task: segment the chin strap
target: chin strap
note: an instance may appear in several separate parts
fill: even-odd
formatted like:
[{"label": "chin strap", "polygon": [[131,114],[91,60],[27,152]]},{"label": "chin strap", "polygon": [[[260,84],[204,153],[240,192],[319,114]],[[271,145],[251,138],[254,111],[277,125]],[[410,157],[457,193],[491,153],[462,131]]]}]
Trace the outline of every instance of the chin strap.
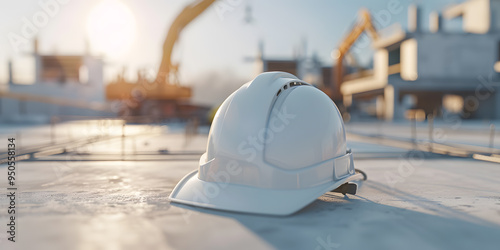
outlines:
[{"label": "chin strap", "polygon": [[[357,190],[357,184],[355,183],[350,183],[348,182],[343,184],[337,188],[331,191],[332,192],[341,193],[344,195],[348,194],[355,195]],[[367,176],[365,172],[361,170],[357,169],[355,169],[356,173],[355,175],[359,175],[361,176],[363,181],[367,180]]]},{"label": "chin strap", "polygon": [[361,174],[363,177],[363,181],[367,180],[367,175],[364,171],[357,169],[355,169],[356,174]]}]

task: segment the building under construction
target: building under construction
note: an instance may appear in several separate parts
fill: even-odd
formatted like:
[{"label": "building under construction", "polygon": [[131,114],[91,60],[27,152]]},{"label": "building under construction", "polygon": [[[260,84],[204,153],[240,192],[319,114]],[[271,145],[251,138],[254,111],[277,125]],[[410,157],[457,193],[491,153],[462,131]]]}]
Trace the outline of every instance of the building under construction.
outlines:
[{"label": "building under construction", "polygon": [[103,71],[103,58],[91,55],[87,52],[81,55],[41,54],[38,49],[38,41],[34,40],[33,56],[35,67],[35,76],[33,84],[16,84],[11,62],[9,62],[9,80],[6,91],[0,92],[1,98],[0,120],[7,122],[48,122],[52,116],[107,116],[113,114],[105,98]]},{"label": "building under construction", "polygon": [[256,59],[254,62],[255,68],[255,76],[263,72],[280,71],[290,73],[316,86],[322,86],[322,63],[316,54],[310,55],[307,54],[307,46],[304,40],[297,50],[296,48],[292,58],[279,57],[267,55],[264,52],[264,43],[260,41],[259,50]]},{"label": "building under construction", "polygon": [[[339,89],[345,105],[351,112],[352,118],[375,117],[388,120],[410,118],[416,115],[420,117],[431,114],[445,118],[451,115],[459,115],[463,118],[500,119],[500,97],[497,93],[499,89],[500,55],[500,0],[472,0],[446,8],[441,12],[432,12],[428,18],[422,17],[418,6],[410,6],[408,13],[408,30],[403,30],[399,24],[395,24],[387,29],[391,31],[389,35],[380,35],[388,32],[380,31],[377,38],[372,43],[374,51],[372,69],[359,73],[343,76]],[[462,31],[449,31],[442,28],[442,23],[451,19],[459,19],[462,24]],[[429,29],[424,31],[422,22],[429,20]]]}]

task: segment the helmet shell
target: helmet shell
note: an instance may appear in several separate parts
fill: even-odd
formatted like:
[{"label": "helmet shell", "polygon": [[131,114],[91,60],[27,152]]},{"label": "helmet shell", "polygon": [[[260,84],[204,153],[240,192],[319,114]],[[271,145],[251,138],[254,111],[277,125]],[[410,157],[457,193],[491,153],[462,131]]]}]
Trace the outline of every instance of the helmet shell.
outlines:
[{"label": "helmet shell", "polygon": [[[351,153],[347,152],[344,125],[339,111],[331,99],[320,90],[288,73],[278,72],[262,73],[252,81],[245,84],[227,98],[216,113],[209,134],[206,153],[200,158],[198,171],[187,176],[177,186],[171,194],[171,199],[177,202],[234,211],[274,214],[286,214],[296,211],[325,192],[339,186],[355,173]],[[296,196],[302,193],[302,198]]]}]

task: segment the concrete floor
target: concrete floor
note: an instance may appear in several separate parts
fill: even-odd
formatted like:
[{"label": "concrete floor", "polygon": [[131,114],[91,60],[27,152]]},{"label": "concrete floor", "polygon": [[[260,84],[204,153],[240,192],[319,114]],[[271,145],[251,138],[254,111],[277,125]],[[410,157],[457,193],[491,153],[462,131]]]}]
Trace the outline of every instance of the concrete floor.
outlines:
[{"label": "concrete floor", "polygon": [[[167,199],[175,184],[186,174],[197,167],[197,152],[205,151],[206,135],[194,136],[187,141],[179,129],[156,128],[157,135],[126,137],[125,141],[109,140],[84,146],[78,149],[79,154],[72,153],[64,155],[42,157],[37,161],[25,161],[18,164],[19,181],[17,242],[13,244],[6,240],[7,233],[0,233],[0,249],[7,249],[396,249],[500,249],[500,165],[476,160],[434,156],[387,146],[380,146],[357,141],[349,141],[354,153],[392,153],[392,157],[382,158],[358,157],[355,161],[356,168],[365,170],[369,179],[361,184],[358,194],[345,196],[334,193],[327,193],[302,210],[289,217],[278,217],[233,213],[170,204]],[[0,225],[7,223],[7,201],[5,197],[6,184],[3,179],[0,183],[1,196],[0,203]],[[405,131],[405,125],[387,124],[381,127],[388,131]],[[153,155],[159,150],[172,152],[191,152],[183,156]],[[367,124],[351,124],[350,129],[375,128]],[[0,178],[6,179],[6,168],[4,164],[0,168]],[[460,133],[450,135],[454,140],[461,141]],[[121,162],[122,149],[127,160]],[[33,129],[25,128],[23,134]]]}]

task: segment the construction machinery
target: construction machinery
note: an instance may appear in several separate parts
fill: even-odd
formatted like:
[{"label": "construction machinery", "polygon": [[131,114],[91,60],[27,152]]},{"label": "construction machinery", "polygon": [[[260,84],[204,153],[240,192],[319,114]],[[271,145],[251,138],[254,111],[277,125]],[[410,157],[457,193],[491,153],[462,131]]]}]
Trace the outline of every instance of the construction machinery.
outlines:
[{"label": "construction machinery", "polygon": [[348,53],[350,49],[362,34],[366,32],[370,35],[373,40],[377,40],[379,37],[375,28],[372,21],[371,15],[367,9],[361,9],[359,13],[359,17],[358,21],[354,24],[347,36],[342,40],[337,49],[333,51],[332,56],[335,60],[334,64],[332,68],[332,84],[330,85],[330,89],[324,89],[323,91],[329,95],[332,99],[338,103],[340,103],[343,98],[340,89],[344,79],[344,71],[343,62],[344,58],[348,56]]},{"label": "construction machinery", "polygon": [[137,82],[128,82],[123,75],[119,75],[115,80],[107,85],[106,90],[106,96],[108,100],[120,100],[127,105],[120,108],[125,111],[130,115],[153,115],[165,117],[177,117],[181,115],[179,109],[179,104],[192,96],[191,88],[179,85],[178,76],[178,64],[172,62],[172,58],[173,49],[183,29],[192,21],[213,4],[217,0],[200,0],[185,7],[175,19],[171,25],[163,45],[163,53],[161,63],[154,81],[147,80],[142,72],[138,72],[138,77]]}]

